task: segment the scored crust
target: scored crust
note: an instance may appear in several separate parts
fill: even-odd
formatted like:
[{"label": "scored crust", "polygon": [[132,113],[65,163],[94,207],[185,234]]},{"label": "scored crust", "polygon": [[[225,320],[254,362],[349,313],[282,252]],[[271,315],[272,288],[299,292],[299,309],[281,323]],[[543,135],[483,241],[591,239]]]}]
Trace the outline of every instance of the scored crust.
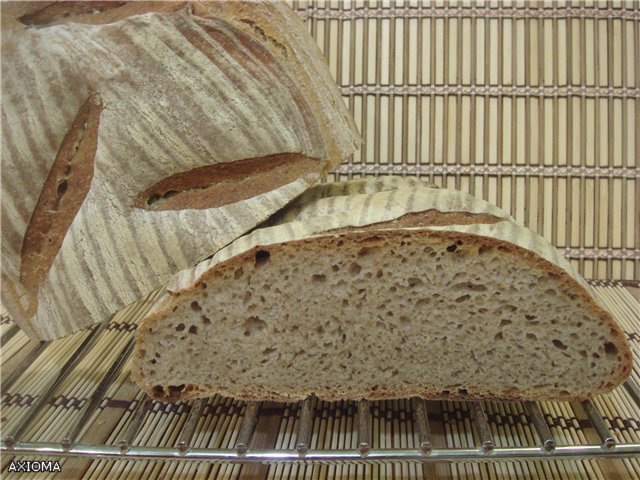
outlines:
[{"label": "scored crust", "polygon": [[2,114],[4,119],[2,131],[2,281],[13,286],[2,290],[3,305],[27,335],[38,340],[52,340],[110,318],[115,312],[165,284],[178,271],[192,266],[265,221],[355,151],[362,140],[322,56],[299,17],[283,2],[2,2]]}]

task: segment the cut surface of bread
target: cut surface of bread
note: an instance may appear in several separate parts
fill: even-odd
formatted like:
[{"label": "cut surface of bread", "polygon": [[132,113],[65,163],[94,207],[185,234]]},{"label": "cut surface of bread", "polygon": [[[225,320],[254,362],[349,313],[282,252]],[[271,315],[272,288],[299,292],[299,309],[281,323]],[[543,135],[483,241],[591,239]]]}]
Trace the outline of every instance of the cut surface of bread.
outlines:
[{"label": "cut surface of bread", "polygon": [[[589,293],[588,286],[564,259],[537,234],[513,223],[503,211],[465,194],[416,186],[338,197],[318,207],[328,215],[297,220],[256,231],[239,239],[196,268],[178,275],[139,328],[132,376],[149,395],[157,399],[172,400],[220,394],[249,400],[299,400],[313,393],[324,400],[394,398],[416,396],[427,398],[531,400],[554,399],[582,399],[611,390],[631,372],[631,354],[621,329]],[[299,207],[291,218],[301,218]],[[306,207],[308,212],[315,210],[313,202]]]},{"label": "cut surface of bread", "polygon": [[2,2],[2,13],[2,280],[2,302],[22,329],[32,338],[50,340],[107,319],[117,311],[167,282],[178,270],[191,267],[255,227],[290,202],[357,149],[361,139],[322,56],[300,19],[284,2],[227,2]]}]

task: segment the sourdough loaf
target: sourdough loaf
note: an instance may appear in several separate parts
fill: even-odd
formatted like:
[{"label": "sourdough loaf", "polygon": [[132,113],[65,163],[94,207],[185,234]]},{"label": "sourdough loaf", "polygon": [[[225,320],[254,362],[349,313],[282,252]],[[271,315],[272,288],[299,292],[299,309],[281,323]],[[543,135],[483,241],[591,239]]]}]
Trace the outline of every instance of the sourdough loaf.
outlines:
[{"label": "sourdough loaf", "polygon": [[356,149],[360,139],[321,55],[298,17],[282,2],[65,2],[57,3],[2,3],[2,303],[30,337],[50,340],[102,320],[167,281],[177,270],[192,266],[260,223],[301,193]]},{"label": "sourdough loaf", "polygon": [[408,397],[469,399],[582,399],[610,390],[631,372],[631,353],[621,330],[589,292],[589,287],[564,258],[540,236],[516,224],[506,212],[461,192],[424,187],[414,180],[409,186],[393,178],[314,187],[304,195],[311,203],[293,202],[270,227],[258,229],[227,246],[206,262],[176,275],[138,330],[132,377],[154,399],[173,400],[221,394],[248,400],[299,400],[313,393],[325,400]]}]

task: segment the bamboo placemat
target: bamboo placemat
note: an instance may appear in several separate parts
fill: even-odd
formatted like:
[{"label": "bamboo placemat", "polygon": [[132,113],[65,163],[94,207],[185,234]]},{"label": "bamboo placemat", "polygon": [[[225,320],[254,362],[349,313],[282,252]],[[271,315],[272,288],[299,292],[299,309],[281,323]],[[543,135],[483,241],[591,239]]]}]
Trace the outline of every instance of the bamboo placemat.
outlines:
[{"label": "bamboo placemat", "polygon": [[371,1],[291,1],[325,56],[365,141],[363,148],[334,172],[331,178],[340,179],[379,174],[422,175],[437,184],[464,190],[500,205],[512,213],[519,222],[533,229],[562,249],[585,277],[597,279],[640,279],[640,54],[640,1],[565,2],[537,1]]},{"label": "bamboo placemat", "polygon": [[[201,463],[111,461],[77,458],[60,459],[63,478],[118,479],[177,478],[181,479],[308,478],[312,479],[361,478],[438,478],[623,479],[640,478],[640,459],[471,464],[316,465],[216,465]],[[116,359],[129,345],[137,325],[158,294],[153,295],[119,313],[99,335],[94,345],[57,389],[21,437],[25,440],[59,442],[69,430]],[[49,344],[8,389],[2,391],[2,432],[11,432],[90,332],[83,332]],[[99,406],[78,437],[78,443],[116,444],[125,437],[137,405],[146,398],[129,379],[128,361],[106,392]],[[192,447],[233,448],[236,443],[245,403],[219,397],[204,400],[192,443]],[[316,402],[310,449],[357,448],[357,419],[355,402]],[[478,438],[472,424],[467,402],[429,401],[427,405],[433,447],[478,447]],[[373,448],[397,447],[418,448],[409,400],[372,402]],[[138,445],[174,447],[194,402],[166,404],[153,401],[147,404],[144,419],[132,443]],[[536,445],[538,441],[529,417],[521,403],[484,402],[496,447]],[[599,436],[589,424],[582,405],[568,402],[541,402],[540,407],[558,445],[599,444]],[[594,286],[595,295],[615,316],[631,341],[635,366],[633,378],[640,382],[640,303],[621,283],[603,283]],[[263,404],[251,444],[252,448],[293,448],[300,404]],[[623,387],[593,401],[619,442],[640,442],[640,409]],[[9,317],[2,315],[0,334],[13,333],[1,348],[3,380],[39,345],[14,329]],[[2,478],[19,478],[21,474],[7,473],[8,457],[2,459]],[[49,478],[45,473],[36,478]]]},{"label": "bamboo placemat", "polygon": [[[640,279],[640,2],[545,2],[291,1],[322,51],[364,138],[364,147],[329,176],[333,180],[381,174],[420,175],[439,185],[464,190],[498,204],[560,248],[587,278]],[[57,478],[125,479],[144,478],[519,478],[640,478],[640,461],[627,460],[469,464],[333,466],[263,466],[104,461],[60,458],[63,471]],[[135,327],[152,301],[151,297],[117,315],[24,434],[32,440],[59,442],[119,354],[129,346]],[[1,351],[3,380],[30,355],[36,359],[2,395],[2,431],[12,429],[40,396],[45,386],[89,335],[88,331],[44,346],[28,340],[4,314],[0,322],[0,334],[8,338]],[[128,380],[128,363],[115,379],[79,441],[118,444],[144,395]],[[245,404],[218,397],[205,401],[192,446],[232,448],[236,441]],[[329,404],[316,404],[311,449],[356,446],[355,405],[349,402]],[[428,402],[433,446],[477,446],[466,402]],[[372,403],[374,447],[417,445],[408,400]],[[174,446],[194,402],[166,406],[152,402],[134,442],[160,446]],[[598,438],[580,405],[547,401],[540,406],[558,444],[598,443]],[[495,441],[499,445],[535,445],[536,437],[521,404],[484,402]],[[630,338],[635,360],[634,378],[640,382],[640,304],[620,284],[602,284],[593,288],[600,299],[612,310]],[[293,446],[299,405],[272,405],[262,408],[251,446],[268,448]],[[640,413],[626,391],[620,388],[594,402],[620,441],[640,441]],[[2,458],[3,478],[15,478],[6,472],[7,458]]]}]

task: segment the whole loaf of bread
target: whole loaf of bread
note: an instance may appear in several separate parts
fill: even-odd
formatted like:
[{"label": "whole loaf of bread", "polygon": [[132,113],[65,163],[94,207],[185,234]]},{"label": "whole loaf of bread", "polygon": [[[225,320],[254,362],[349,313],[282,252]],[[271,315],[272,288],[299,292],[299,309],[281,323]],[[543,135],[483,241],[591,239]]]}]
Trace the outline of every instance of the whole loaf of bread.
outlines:
[{"label": "whole loaf of bread", "polygon": [[301,193],[357,148],[360,138],[321,55],[302,23],[284,2],[83,2],[37,3],[2,3],[2,303],[30,337],[50,340],[102,320],[166,282],[176,271],[196,264],[270,216]]},{"label": "whole loaf of bread", "polygon": [[135,380],[152,398],[172,400],[220,394],[243,399],[288,401],[301,399],[313,393],[323,400],[383,399],[416,396],[435,399],[575,400],[610,391],[631,373],[631,353],[621,328],[591,294],[588,285],[556,250],[536,233],[516,224],[506,212],[484,201],[458,191],[428,188],[414,179],[382,178],[313,187],[273,219],[270,227],[257,229],[227,246],[210,259],[177,275],[139,328],[132,372]]}]

